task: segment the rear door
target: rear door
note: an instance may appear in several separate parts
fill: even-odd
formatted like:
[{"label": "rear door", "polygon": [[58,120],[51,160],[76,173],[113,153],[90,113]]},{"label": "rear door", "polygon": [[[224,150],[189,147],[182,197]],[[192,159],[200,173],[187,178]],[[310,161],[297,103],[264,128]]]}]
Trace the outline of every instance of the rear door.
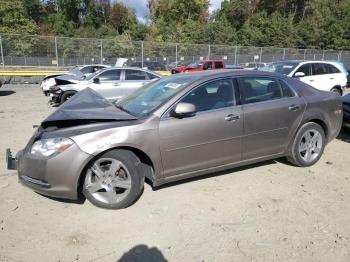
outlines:
[{"label": "rear door", "polygon": [[325,91],[329,91],[332,89],[334,80],[330,79],[331,78],[328,73],[327,68],[325,63],[312,63],[312,77],[313,81],[311,85],[316,88]]},{"label": "rear door", "polygon": [[284,81],[277,78],[257,76],[251,77],[243,77],[239,78],[239,87],[243,104],[244,122],[244,135],[242,148],[243,152],[242,159],[245,160],[254,159],[277,154],[284,152],[286,147],[289,142],[288,138],[292,132],[294,133],[305,106],[304,102]]},{"label": "rear door", "polygon": [[148,73],[142,70],[134,69],[124,69],[123,79],[122,80],[119,87],[123,96],[127,95],[133,92],[146,84],[147,84],[152,80],[148,75]]},{"label": "rear door", "polygon": [[241,139],[243,132],[243,118],[241,106],[237,104],[236,95],[237,87],[236,82],[229,78],[216,80],[203,84],[194,89],[178,102],[184,102],[194,104],[197,110],[195,116],[180,119],[166,115],[161,119],[159,127],[159,132],[162,162],[165,176],[172,176],[236,162],[241,160]]}]

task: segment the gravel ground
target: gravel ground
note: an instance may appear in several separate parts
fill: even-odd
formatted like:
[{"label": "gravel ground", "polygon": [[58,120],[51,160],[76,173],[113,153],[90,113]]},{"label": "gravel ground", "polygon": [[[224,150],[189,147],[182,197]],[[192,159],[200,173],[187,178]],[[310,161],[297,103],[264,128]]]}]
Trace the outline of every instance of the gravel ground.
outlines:
[{"label": "gravel ground", "polygon": [[8,146],[15,152],[22,148],[26,143],[33,131],[32,125],[39,124],[53,109],[47,106],[48,98],[44,97],[37,86],[4,86],[0,92],[0,261],[170,261],[350,261],[350,131],[343,131],[338,138],[328,145],[322,158],[315,166],[308,168],[299,168],[292,166],[281,160],[265,162],[170,186],[155,191],[147,184],[142,196],[136,204],[124,210],[113,211],[96,208],[87,201],[81,203],[60,201],[42,196],[20,185],[17,181],[16,173],[5,169],[4,151]]}]

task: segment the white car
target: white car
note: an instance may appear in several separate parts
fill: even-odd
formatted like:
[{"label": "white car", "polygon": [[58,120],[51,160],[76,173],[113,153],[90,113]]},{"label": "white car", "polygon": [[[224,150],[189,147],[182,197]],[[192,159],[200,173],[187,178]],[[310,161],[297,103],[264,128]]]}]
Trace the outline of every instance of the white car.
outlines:
[{"label": "white car", "polygon": [[279,73],[298,78],[303,82],[308,84],[319,90],[336,92],[342,95],[343,93],[343,89],[347,83],[347,76],[339,62],[323,61],[283,61],[279,62],[274,62],[264,67],[259,69],[259,70]]},{"label": "white car", "polygon": [[56,78],[63,77],[63,75],[66,79],[70,79],[72,83],[73,82],[77,82],[81,80],[84,76],[88,76],[94,73],[99,70],[109,67],[111,67],[107,65],[95,64],[94,65],[90,65],[78,66],[75,67],[67,73],[64,73],[52,74],[44,77],[40,87],[45,95],[48,95],[50,87],[54,86],[58,83],[56,83]]},{"label": "white car", "polygon": [[99,71],[89,76],[75,84],[70,84],[59,86],[55,86],[50,89],[50,94],[53,104],[61,104],[78,92],[88,87],[100,93],[102,96],[111,101],[116,101],[124,96],[129,94],[146,84],[159,79],[161,76],[154,72],[144,69],[128,67],[119,67],[121,68],[111,67]]}]

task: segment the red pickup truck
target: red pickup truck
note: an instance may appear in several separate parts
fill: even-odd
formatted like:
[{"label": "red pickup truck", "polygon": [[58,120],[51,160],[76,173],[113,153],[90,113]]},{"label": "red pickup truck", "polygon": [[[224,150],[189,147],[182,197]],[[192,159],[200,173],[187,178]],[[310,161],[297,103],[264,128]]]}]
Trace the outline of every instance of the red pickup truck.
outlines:
[{"label": "red pickup truck", "polygon": [[179,72],[195,71],[199,71],[215,69],[215,70],[222,69],[226,69],[226,66],[224,60],[204,60],[200,61],[194,62],[186,66],[182,66],[174,68],[171,71],[172,74],[181,73]]}]

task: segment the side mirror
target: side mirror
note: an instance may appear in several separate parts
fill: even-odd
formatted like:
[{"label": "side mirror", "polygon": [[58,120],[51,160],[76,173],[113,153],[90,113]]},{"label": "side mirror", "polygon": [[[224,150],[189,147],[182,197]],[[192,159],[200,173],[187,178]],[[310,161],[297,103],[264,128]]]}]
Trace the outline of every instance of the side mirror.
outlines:
[{"label": "side mirror", "polygon": [[296,77],[305,77],[305,73],[301,72],[297,72],[293,75]]},{"label": "side mirror", "polygon": [[171,113],[171,116],[178,118],[181,118],[190,117],[194,116],[196,112],[196,106],[190,103],[178,103],[175,108]]},{"label": "side mirror", "polygon": [[100,83],[100,79],[98,78],[94,78],[93,81],[93,83],[98,84]]}]

